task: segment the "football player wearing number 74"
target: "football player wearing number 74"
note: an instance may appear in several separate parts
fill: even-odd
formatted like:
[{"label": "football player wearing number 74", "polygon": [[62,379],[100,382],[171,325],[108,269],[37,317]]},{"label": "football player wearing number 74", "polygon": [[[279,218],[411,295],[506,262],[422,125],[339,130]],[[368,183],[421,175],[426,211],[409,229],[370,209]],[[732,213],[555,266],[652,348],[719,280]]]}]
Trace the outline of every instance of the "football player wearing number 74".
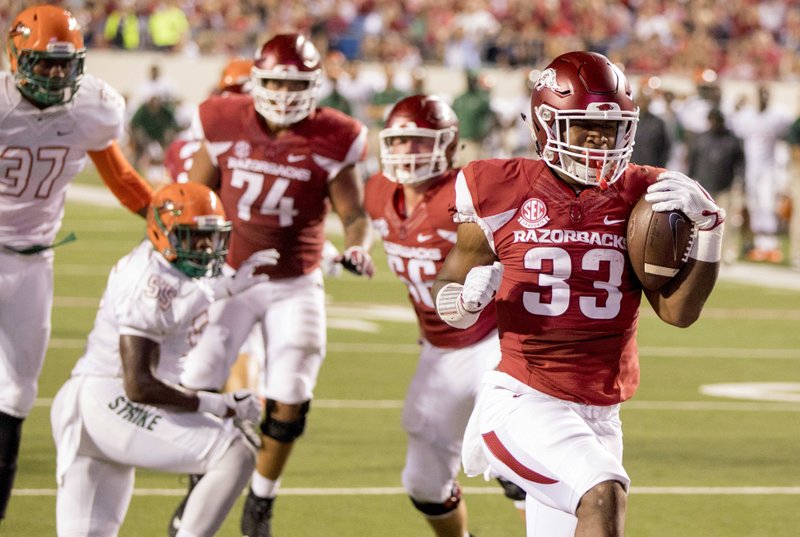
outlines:
[{"label": "football player wearing number 74", "polygon": [[264,373],[259,391],[267,403],[261,427],[263,440],[242,520],[242,534],[251,537],[268,537],[271,533],[271,516],[281,476],[295,441],[303,434],[318,374],[325,355],[326,339],[323,276],[320,266],[325,220],[330,206],[340,218],[344,229],[345,249],[339,261],[354,273],[371,278],[374,268],[368,252],[370,244],[369,225],[363,206],[363,187],[356,166],[366,153],[366,128],[359,122],[333,109],[316,106],[322,76],[320,55],[311,41],[299,34],[277,35],[259,47],[251,73],[251,94],[212,97],[200,105],[193,138],[205,141],[196,154],[188,179],[217,189],[233,226],[228,263],[236,269],[252,252],[274,247],[280,254],[280,264],[263,269],[271,280],[254,286],[240,295],[213,304],[209,311],[209,324],[194,351],[189,355],[182,384],[193,389],[221,389],[240,347],[255,325],[260,326],[266,344]]},{"label": "football player wearing number 74", "polygon": [[[33,406],[37,392],[37,385],[50,335],[53,297],[53,246],[63,218],[66,192],[71,181],[84,167],[89,155],[105,183],[126,208],[143,216],[152,196],[152,189],[125,158],[117,142],[124,132],[124,101],[116,91],[104,82],[84,72],[85,48],[80,26],[71,13],[58,6],[38,5],[20,11],[8,30],[6,43],[10,72],[0,72],[0,521],[4,518],[16,470],[23,422]],[[60,244],[75,237],[69,234]]]},{"label": "football player wearing number 74", "polygon": [[[679,173],[629,163],[639,113],[624,74],[603,55],[586,52],[570,52],[557,57],[540,75],[530,96],[534,145],[542,160],[511,159],[475,161],[464,168],[456,181],[457,242],[445,261],[432,290],[440,317],[460,329],[470,326],[490,300],[495,299],[501,339],[501,361],[495,371],[489,371],[465,435],[462,458],[467,474],[476,476],[491,470],[525,489],[528,537],[603,537],[624,535],[627,491],[631,482],[622,464],[620,403],[632,397],[639,383],[636,331],[642,293],[662,321],[685,328],[697,320],[718,276],[724,213],[695,181]],[[672,279],[659,289],[644,289],[631,268],[626,245],[626,225],[634,205],[644,195],[655,211],[681,210],[699,229],[686,263]]]}]

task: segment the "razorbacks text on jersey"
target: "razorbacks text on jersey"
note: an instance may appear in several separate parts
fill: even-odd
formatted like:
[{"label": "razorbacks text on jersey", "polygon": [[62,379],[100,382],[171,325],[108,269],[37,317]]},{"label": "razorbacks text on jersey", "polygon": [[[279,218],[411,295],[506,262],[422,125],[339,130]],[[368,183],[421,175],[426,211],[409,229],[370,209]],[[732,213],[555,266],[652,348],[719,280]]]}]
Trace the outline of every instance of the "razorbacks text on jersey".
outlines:
[{"label": "razorbacks text on jersey", "polygon": [[277,135],[272,135],[261,120],[250,95],[230,95],[223,97],[211,97],[199,106],[199,118],[202,137],[207,140],[209,152],[220,173],[219,193],[228,216],[233,222],[228,263],[236,268],[255,251],[274,247],[280,253],[281,261],[277,266],[260,269],[274,279],[292,277],[308,273],[319,266],[324,238],[324,221],[329,209],[328,184],[342,169],[363,159],[366,148],[366,129],[360,122],[330,108],[318,108],[312,116],[289,126]]},{"label": "razorbacks text on jersey", "polygon": [[409,297],[414,307],[423,336],[435,346],[446,348],[461,348],[480,341],[496,328],[495,309],[494,303],[490,303],[473,326],[466,330],[452,328],[441,320],[436,312],[430,290],[446,256],[455,243],[457,224],[453,221],[451,210],[455,202],[454,183],[458,170],[448,170],[425,193],[424,199],[409,216],[404,216],[405,211],[399,210],[399,204],[402,199],[402,186],[391,181],[381,174],[374,175],[367,183],[365,191],[365,207],[377,232],[381,236],[389,267],[400,280],[408,287]]},{"label": "razorbacks text on jersey", "polygon": [[633,206],[662,170],[630,165],[621,179],[605,190],[594,188],[576,192],[552,173],[542,161],[511,159],[472,162],[460,173],[456,187],[457,220],[478,222],[504,268],[504,276],[496,297],[498,321],[501,331],[502,360],[498,369],[534,388],[561,399],[596,405],[614,404],[632,397],[639,383],[638,353],[635,339],[642,289],[630,266],[625,238],[627,221]]},{"label": "razorbacks text on jersey", "polygon": [[65,105],[49,107],[41,110],[23,98],[15,84],[13,74],[0,71],[0,202],[0,234],[5,244],[24,245],[52,243],[61,224],[67,187],[72,179],[86,165],[87,151],[98,151],[106,148],[123,134],[124,102],[121,96],[106,83],[89,74],[85,74],[74,100]]}]

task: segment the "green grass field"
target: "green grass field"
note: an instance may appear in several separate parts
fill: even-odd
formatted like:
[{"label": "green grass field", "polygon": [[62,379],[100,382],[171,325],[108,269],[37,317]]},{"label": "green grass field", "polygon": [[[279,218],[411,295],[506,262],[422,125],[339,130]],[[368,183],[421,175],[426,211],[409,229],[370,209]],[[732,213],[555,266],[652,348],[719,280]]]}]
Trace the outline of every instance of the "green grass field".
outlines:
[{"label": "green grass field", "polygon": [[[704,384],[753,382],[776,383],[800,382],[800,292],[751,286],[721,281],[711,298],[703,319],[685,331],[663,325],[645,305],[639,334],[643,381],[637,396],[623,407],[626,467],[633,480],[627,519],[627,535],[637,537],[799,537],[800,533],[800,392],[797,387],[782,402],[714,398],[699,391]],[[404,460],[404,437],[400,425],[400,403],[416,363],[415,327],[402,285],[392,277],[381,255],[375,254],[380,271],[372,282],[347,275],[328,282],[330,351],[321,374],[305,437],[298,443],[285,475],[273,526],[276,537],[429,537],[427,527],[400,489],[400,473]],[[49,403],[80,355],[111,265],[143,237],[143,221],[122,210],[69,202],[62,233],[75,230],[79,241],[57,249],[52,341],[40,383],[39,402],[26,422],[15,492],[0,534],[9,537],[55,536],[55,451],[50,434]],[[134,497],[120,535],[130,537],[165,535],[166,524],[185,487],[183,476],[139,471]],[[524,536],[522,522],[494,484],[463,478],[473,531],[478,537]],[[241,500],[219,534],[237,536]]]}]

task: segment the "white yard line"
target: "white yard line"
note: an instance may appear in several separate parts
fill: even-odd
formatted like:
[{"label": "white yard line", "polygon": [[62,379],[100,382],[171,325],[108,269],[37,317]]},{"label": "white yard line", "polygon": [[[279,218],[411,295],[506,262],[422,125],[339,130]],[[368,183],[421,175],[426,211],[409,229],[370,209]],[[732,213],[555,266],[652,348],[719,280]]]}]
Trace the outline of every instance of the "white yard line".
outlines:
[{"label": "white yard line", "polygon": [[[634,495],[788,495],[800,495],[800,486],[774,487],[752,486],[728,487],[665,487],[633,486],[630,493]],[[279,493],[283,496],[348,496],[407,495],[406,491],[400,487],[368,487],[300,488],[282,487]],[[180,497],[186,494],[184,487],[175,489],[157,488],[135,488],[133,494],[137,496],[171,496]],[[503,493],[502,488],[487,486],[481,487],[462,487],[462,491],[468,495],[498,495]],[[15,496],[56,496],[56,489],[14,489],[11,493]]]}]

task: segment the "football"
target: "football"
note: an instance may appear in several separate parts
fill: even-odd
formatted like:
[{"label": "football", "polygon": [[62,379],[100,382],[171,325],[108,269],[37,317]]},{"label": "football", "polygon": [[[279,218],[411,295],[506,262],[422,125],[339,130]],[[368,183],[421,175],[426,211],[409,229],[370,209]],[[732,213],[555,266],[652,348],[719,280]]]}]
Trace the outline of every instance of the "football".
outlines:
[{"label": "football", "polygon": [[696,234],[695,227],[690,219],[680,211],[654,212],[650,204],[642,197],[635,205],[628,221],[627,232],[627,243],[628,253],[633,270],[644,288],[648,290],[656,290],[662,287],[677,274],[686,262]]}]

